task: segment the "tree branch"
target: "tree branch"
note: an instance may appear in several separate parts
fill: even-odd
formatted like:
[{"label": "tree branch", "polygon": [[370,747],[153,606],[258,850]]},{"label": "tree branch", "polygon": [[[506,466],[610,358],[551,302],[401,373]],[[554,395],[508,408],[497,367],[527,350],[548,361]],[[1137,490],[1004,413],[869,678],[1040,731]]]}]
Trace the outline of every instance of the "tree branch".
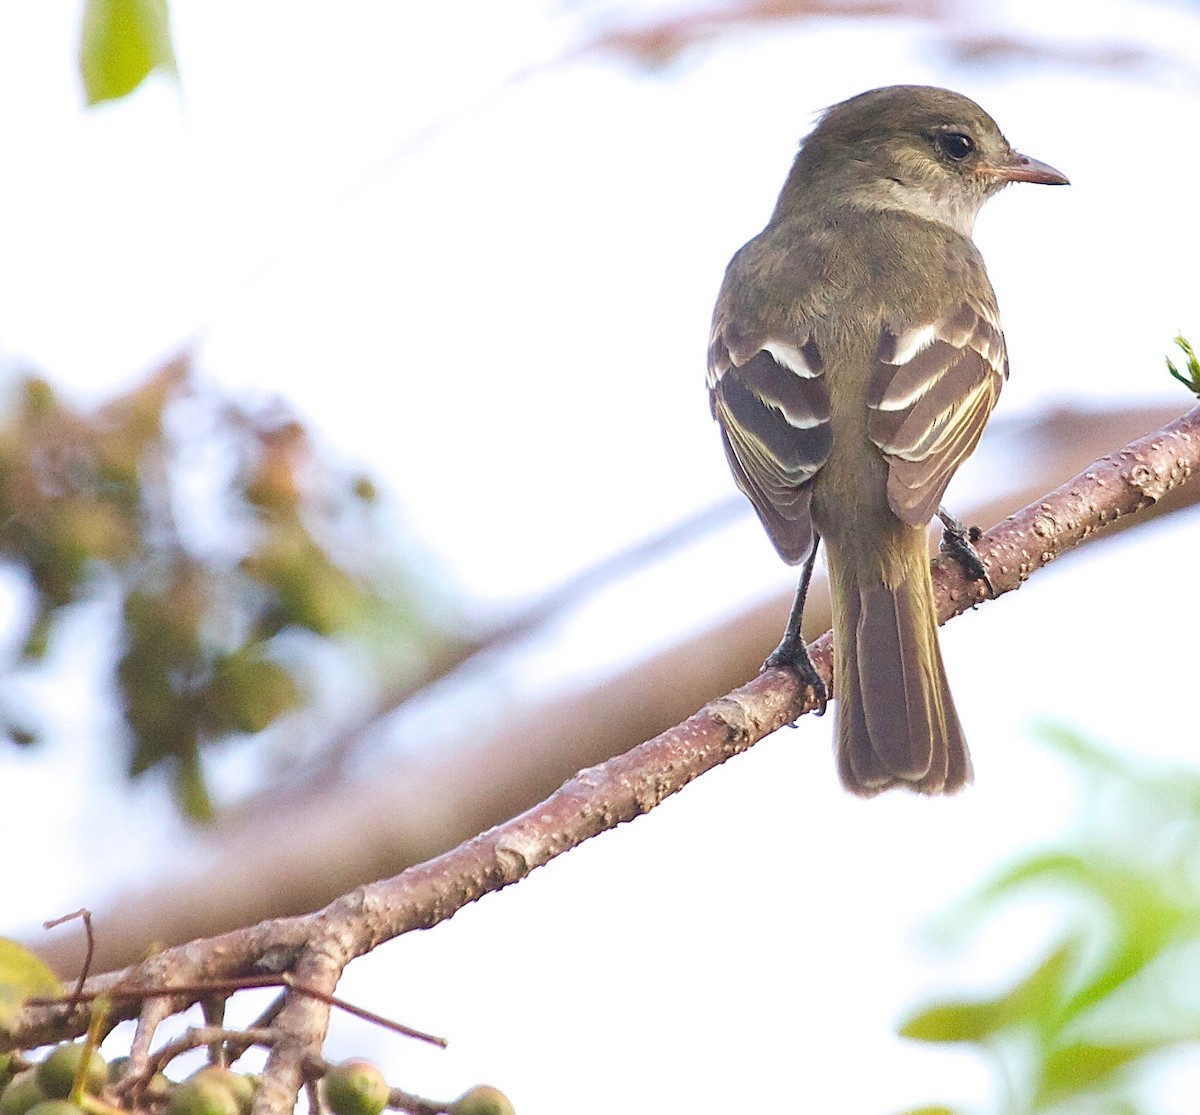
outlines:
[{"label": "tree branch", "polygon": [[[790,586],[593,683],[582,683],[520,707],[504,708],[484,725],[468,725],[440,759],[429,755],[418,762],[375,754],[368,777],[352,771],[303,790],[295,785],[262,793],[223,816],[221,828],[199,834],[206,855],[162,868],[160,877],[109,898],[94,915],[97,971],[123,967],[144,955],[149,941],[168,946],[276,917],[317,909],[362,883],[392,875],[442,853],[552,793],[567,778],[675,725],[715,695],[731,690],[754,673],[781,630],[791,602]],[[1152,407],[1096,410],[1061,408],[1034,417],[994,419],[974,462],[1005,489],[986,504],[955,508],[969,523],[992,524],[1107,451],[1177,416],[1160,403]],[[67,931],[40,937],[33,947],[63,976],[82,969],[83,935]],[[817,634],[831,623],[825,582],[815,579],[806,611],[807,632]],[[1170,513],[1200,502],[1200,484],[1178,490],[1129,523]],[[441,700],[456,703],[452,680]]]},{"label": "tree branch", "polygon": [[[110,988],[181,989],[177,996],[149,1000],[143,1006],[139,1040],[160,1021],[165,1003],[179,1011],[195,998],[182,989],[200,981],[290,969],[304,982],[331,994],[346,962],[405,932],[434,925],[484,894],[516,882],[536,868],[595,835],[647,812],[697,777],[813,708],[789,670],[772,669],[706,706],[680,724],[617,757],[578,773],[540,804],[437,857],[393,877],[355,889],[314,914],[270,921],[163,951],[126,969],[87,980],[88,993]],[[977,546],[998,595],[1017,589],[1031,574],[1090,536],[1144,510],[1192,479],[1200,465],[1200,406],[1175,421],[1100,460],[1050,494],[1024,508],[987,533]],[[328,1022],[328,1004],[293,993],[274,1024],[277,1036],[256,1106],[257,1114],[290,1112],[303,1081],[305,1058],[319,1055]],[[0,1046],[26,1048],[83,1032],[87,1024],[85,1012],[65,1006],[26,1008],[16,1029]],[[942,622],[984,601],[985,587],[965,580],[956,563],[943,559],[934,564],[935,589]],[[831,637],[827,632],[809,648],[826,682],[831,681]],[[113,1017],[137,1015],[137,1008],[114,1001]]]}]

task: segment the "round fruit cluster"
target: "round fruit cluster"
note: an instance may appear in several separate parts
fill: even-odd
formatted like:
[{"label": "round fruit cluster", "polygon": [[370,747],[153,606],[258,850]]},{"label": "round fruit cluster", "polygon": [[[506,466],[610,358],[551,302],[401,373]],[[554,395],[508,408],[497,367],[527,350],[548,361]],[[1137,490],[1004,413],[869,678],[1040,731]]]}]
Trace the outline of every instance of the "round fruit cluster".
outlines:
[{"label": "round fruit cluster", "polygon": [[[97,1096],[121,1080],[127,1059],[120,1057],[109,1063],[94,1049],[81,1042],[59,1044],[43,1061],[15,1071],[12,1055],[0,1055],[0,1115],[81,1115],[89,1110],[87,1096]],[[207,1065],[182,1082],[172,1082],[159,1073],[147,1085],[144,1092],[145,1106],[164,1111],[166,1115],[250,1115],[259,1078],[216,1065]],[[355,1059],[330,1067],[321,1080],[322,1096],[332,1115],[381,1115],[390,1102],[403,1111],[403,1097],[393,1095],[380,1069],[369,1061]],[[443,1108],[447,1115],[514,1115],[514,1108],[502,1091],[480,1084]]]}]

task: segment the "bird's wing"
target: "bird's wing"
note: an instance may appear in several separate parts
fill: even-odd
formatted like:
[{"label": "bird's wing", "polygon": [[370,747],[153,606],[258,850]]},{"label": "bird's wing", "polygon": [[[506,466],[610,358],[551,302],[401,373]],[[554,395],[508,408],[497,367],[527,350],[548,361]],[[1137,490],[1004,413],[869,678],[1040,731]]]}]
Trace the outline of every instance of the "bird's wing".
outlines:
[{"label": "bird's wing", "polygon": [[885,324],[879,341],[876,366],[868,395],[868,434],[889,463],[888,498],[892,510],[902,520],[913,525],[925,525],[937,510],[950,479],[963,460],[974,450],[1008,373],[1006,350],[994,299],[967,297],[927,324],[894,329]]},{"label": "bird's wing", "polygon": [[738,486],[752,502],[779,554],[792,565],[803,561],[812,551],[813,536],[810,512],[812,478],[827,459],[832,442],[828,397],[820,354],[811,337],[800,347],[767,339],[749,349],[748,356],[738,364],[718,329],[710,348],[708,379],[712,411],[720,426],[726,454]]}]

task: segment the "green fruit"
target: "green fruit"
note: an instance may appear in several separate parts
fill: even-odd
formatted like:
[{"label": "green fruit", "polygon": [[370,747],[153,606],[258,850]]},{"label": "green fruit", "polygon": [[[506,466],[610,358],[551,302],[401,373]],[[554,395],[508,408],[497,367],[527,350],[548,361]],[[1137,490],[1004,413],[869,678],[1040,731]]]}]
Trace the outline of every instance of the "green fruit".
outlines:
[{"label": "green fruit", "polygon": [[28,1110],[27,1115],[82,1115],[82,1108],[64,1099],[45,1099],[35,1105]]},{"label": "green fruit", "polygon": [[152,1105],[157,1102],[169,1100],[176,1085],[161,1072],[156,1072],[146,1084],[144,1091],[144,1097]]},{"label": "green fruit", "polygon": [[515,1110],[511,1102],[504,1093],[489,1085],[477,1085],[458,1098],[449,1108],[450,1115],[515,1115]]},{"label": "green fruit", "polygon": [[37,1069],[31,1068],[20,1073],[9,1082],[0,1095],[0,1115],[25,1115],[29,1108],[43,1101],[46,1097],[37,1081]]},{"label": "green fruit", "polygon": [[209,1080],[219,1083],[228,1089],[238,1104],[241,1115],[249,1115],[252,1105],[256,1088],[256,1082],[247,1076],[238,1073],[228,1068],[214,1065],[210,1065],[202,1068],[192,1075],[191,1080]]},{"label": "green fruit", "polygon": [[108,1069],[105,1060],[95,1049],[89,1051],[85,1043],[65,1043],[56,1047],[37,1068],[38,1082],[46,1097],[52,1099],[65,1099],[70,1095],[76,1075],[87,1056],[87,1062],[83,1078],[83,1091],[97,1095],[108,1082]]},{"label": "green fruit", "polygon": [[220,1080],[192,1078],[176,1086],[167,1109],[169,1115],[240,1115],[240,1107],[232,1091]]},{"label": "green fruit", "polygon": [[348,1060],[330,1069],[323,1079],[324,1095],[327,1103],[335,1115],[380,1115],[387,1103],[389,1088],[380,1069],[372,1063],[364,1060]]}]

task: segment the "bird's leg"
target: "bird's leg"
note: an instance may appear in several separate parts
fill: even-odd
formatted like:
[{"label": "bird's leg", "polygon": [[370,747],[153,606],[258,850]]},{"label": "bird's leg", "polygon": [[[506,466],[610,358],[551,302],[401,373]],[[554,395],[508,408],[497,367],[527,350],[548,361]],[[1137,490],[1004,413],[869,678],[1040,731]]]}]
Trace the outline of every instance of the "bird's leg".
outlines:
[{"label": "bird's leg", "polygon": [[980,528],[976,526],[965,528],[962,522],[947,512],[944,507],[939,507],[937,514],[944,527],[941,550],[949,554],[960,566],[967,577],[973,581],[982,581],[987,589],[989,596],[994,597],[995,591],[986,569],[978,553],[973,545],[982,535]]},{"label": "bird's leg", "polygon": [[765,661],[762,668],[787,668],[794,672],[802,684],[811,688],[819,707],[818,714],[824,714],[828,699],[827,687],[809,656],[801,630],[804,606],[820,539],[814,532],[812,550],[803,567],[798,587],[782,640]]}]

